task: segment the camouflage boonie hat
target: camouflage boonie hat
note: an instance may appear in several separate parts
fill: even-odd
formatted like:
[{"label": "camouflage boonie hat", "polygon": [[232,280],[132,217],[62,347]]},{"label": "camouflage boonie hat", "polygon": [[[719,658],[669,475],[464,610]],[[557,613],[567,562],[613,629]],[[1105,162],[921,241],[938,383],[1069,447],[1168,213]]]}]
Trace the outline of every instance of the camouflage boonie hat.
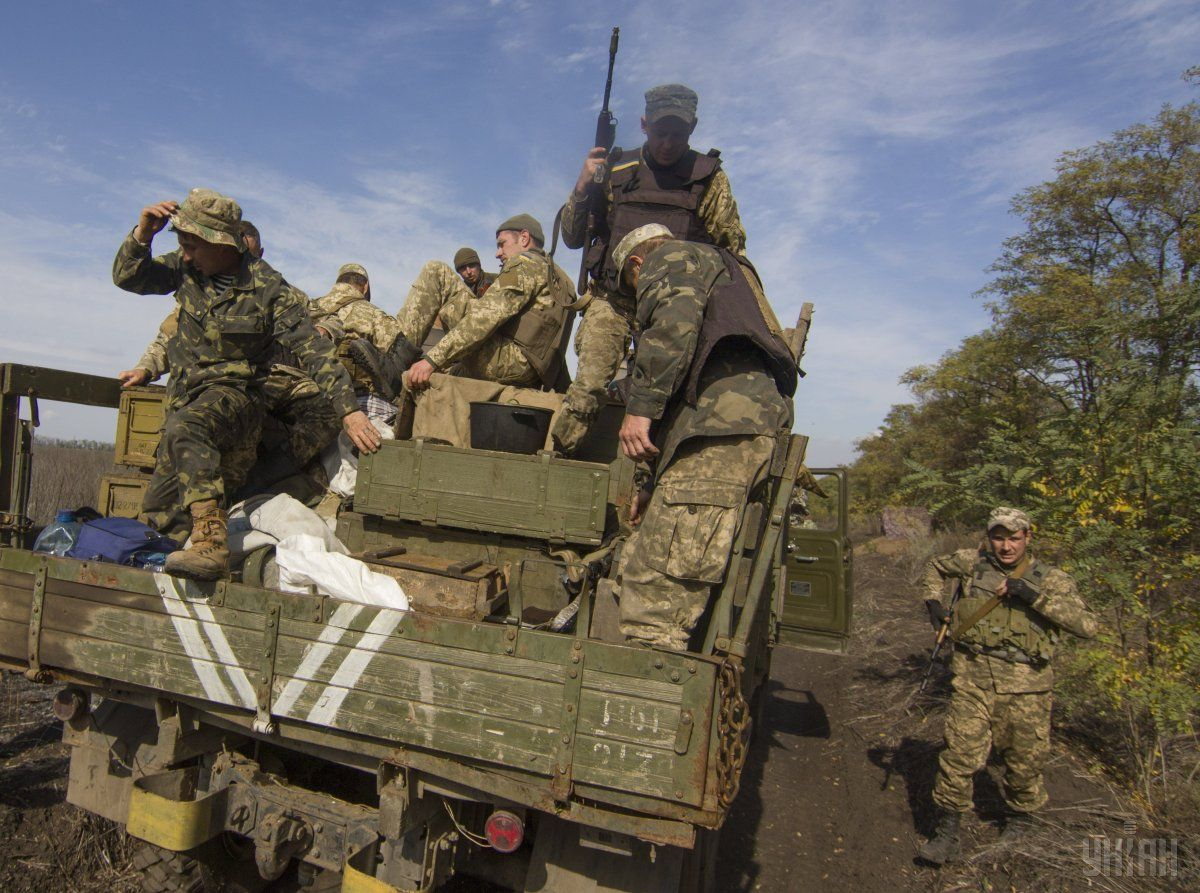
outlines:
[{"label": "camouflage boonie hat", "polygon": [[481,261],[479,256],[475,249],[464,246],[457,251],[453,259],[453,265],[456,271],[465,266],[476,265],[481,265]]},{"label": "camouflage boonie hat", "polygon": [[623,269],[625,264],[634,250],[645,241],[658,237],[672,237],[673,233],[664,225],[656,223],[646,224],[631,231],[624,236],[613,251],[613,261],[619,276]]},{"label": "camouflage boonie hat", "polygon": [[497,234],[503,231],[527,231],[538,245],[543,245],[545,241],[542,227],[538,220],[528,213],[523,213],[514,216],[505,221],[498,226],[496,232]]},{"label": "camouflage boonie hat", "polygon": [[1024,512],[1018,509],[1009,507],[997,507],[990,513],[986,527],[989,532],[996,527],[1003,527],[1010,531],[1031,530],[1031,522],[1029,516]]},{"label": "camouflage boonie hat", "polygon": [[695,123],[698,104],[698,96],[695,91],[681,84],[667,84],[650,88],[645,94],[645,119],[649,125],[662,118],[670,116],[678,117],[689,124]]},{"label": "camouflage boonie hat", "polygon": [[369,280],[369,276],[365,267],[356,263],[346,263],[339,268],[336,278],[340,278],[343,274],[352,273],[357,274]]},{"label": "camouflage boonie hat", "polygon": [[207,243],[228,245],[243,252],[247,249],[240,230],[242,211],[236,201],[211,189],[194,188],[170,219],[172,229],[193,234]]}]

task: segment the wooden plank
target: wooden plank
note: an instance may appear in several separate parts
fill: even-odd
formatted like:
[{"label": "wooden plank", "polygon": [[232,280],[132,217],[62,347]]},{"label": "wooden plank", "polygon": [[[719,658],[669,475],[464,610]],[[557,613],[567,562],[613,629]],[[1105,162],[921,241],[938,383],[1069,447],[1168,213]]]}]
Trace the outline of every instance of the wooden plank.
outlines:
[{"label": "wooden plank", "polygon": [[[302,669],[303,661],[321,647],[282,636],[277,647],[276,670],[313,683],[310,687],[318,690],[342,670],[353,657],[368,659],[352,684],[355,690],[385,698],[395,698],[418,704],[447,707],[461,713],[474,713],[490,718],[505,719],[542,726],[558,726],[558,706],[562,696],[561,683],[526,678],[506,671],[507,665],[475,669],[448,662],[437,662],[380,649],[369,657],[350,640],[343,644],[325,646],[326,659],[314,668]],[[408,643],[395,641],[387,643],[399,653]],[[548,721],[544,718],[547,713],[554,718]]]},{"label": "wooden plank", "polygon": [[[51,579],[47,583],[47,596],[72,601],[76,609],[82,612],[91,612],[100,607],[106,607],[169,617],[163,598],[157,592],[146,594],[60,580]],[[205,613],[205,620],[209,613],[223,627],[232,631],[247,630],[254,632],[260,639],[255,647],[260,646],[265,615],[214,606],[203,600],[184,600],[176,603],[187,605],[189,614],[195,617],[197,604]]]},{"label": "wooden plank", "polygon": [[[186,656],[188,652],[176,626],[177,622],[198,625],[207,648],[213,649],[214,632],[193,613],[186,617],[173,618],[163,611],[161,602],[157,610],[135,610],[125,606],[112,606],[54,596],[48,596],[43,614],[43,629],[52,629],[65,635],[78,634],[97,640],[120,644],[130,642],[153,645],[155,649]],[[243,666],[255,666],[262,647],[262,630],[245,630],[219,621],[220,633]]]},{"label": "wooden plank", "polygon": [[587,677],[585,672],[585,688],[581,695],[579,710],[578,733],[601,739],[664,748],[673,749],[681,712],[678,704],[668,704],[592,691],[586,689]]},{"label": "wooden plank", "polygon": [[24,666],[28,665],[28,622],[16,622],[5,619],[0,619],[0,656],[9,659]]},{"label": "wooden plank", "polygon": [[187,696],[250,710],[254,709],[253,689],[251,685],[246,696],[248,679],[244,670],[225,665],[216,660],[182,656],[133,643],[116,643],[95,639],[79,633],[65,633],[55,630],[43,630],[41,655],[42,665],[113,679],[159,691]]}]

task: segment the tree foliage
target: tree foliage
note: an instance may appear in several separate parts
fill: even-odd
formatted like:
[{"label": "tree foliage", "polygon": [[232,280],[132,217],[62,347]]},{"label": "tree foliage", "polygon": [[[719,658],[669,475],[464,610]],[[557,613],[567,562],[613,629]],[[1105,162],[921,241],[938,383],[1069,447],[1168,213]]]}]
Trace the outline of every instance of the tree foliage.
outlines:
[{"label": "tree foliage", "polygon": [[993,323],[932,365],[905,374],[915,402],[893,408],[880,432],[862,442],[854,472],[867,508],[898,501],[924,503],[939,521],[980,525],[989,507],[1004,502],[1028,507],[1037,520],[1039,549],[1056,557],[1076,576],[1088,598],[1107,617],[1106,634],[1078,651],[1073,676],[1090,710],[1118,721],[1144,784],[1164,772],[1177,744],[1194,739],[1200,707],[1200,548],[1200,436],[1197,374],[1200,364],[1200,105],[1166,106],[1151,123],[1135,125],[1091,147],[1062,155],[1054,179],[1021,192],[1011,206],[1026,227],[1006,241],[984,293]]}]

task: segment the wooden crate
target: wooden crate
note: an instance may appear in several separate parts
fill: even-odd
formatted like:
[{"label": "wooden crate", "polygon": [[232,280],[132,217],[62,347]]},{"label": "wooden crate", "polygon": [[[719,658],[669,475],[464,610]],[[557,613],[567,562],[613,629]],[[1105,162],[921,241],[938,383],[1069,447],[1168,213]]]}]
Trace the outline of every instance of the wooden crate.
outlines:
[{"label": "wooden crate", "polygon": [[115,460],[117,464],[153,470],[165,410],[166,392],[164,388],[156,386],[125,389],[121,391],[115,445]]},{"label": "wooden crate", "polygon": [[477,560],[468,561],[454,560],[410,553],[402,549],[388,549],[381,558],[370,552],[361,556],[373,570],[396,579],[409,599],[413,610],[442,616],[481,620],[495,613],[506,601],[503,577],[496,566]]},{"label": "wooden crate", "polygon": [[97,510],[108,517],[136,518],[140,512],[144,494],[147,488],[151,476],[147,474],[110,474],[102,477],[98,495]]},{"label": "wooden crate", "polygon": [[379,451],[360,460],[354,504],[354,511],[382,518],[415,521],[437,526],[491,532],[569,543],[597,545],[603,537],[610,476],[608,465],[558,459],[547,453],[524,455],[464,449],[415,441],[385,441]]}]

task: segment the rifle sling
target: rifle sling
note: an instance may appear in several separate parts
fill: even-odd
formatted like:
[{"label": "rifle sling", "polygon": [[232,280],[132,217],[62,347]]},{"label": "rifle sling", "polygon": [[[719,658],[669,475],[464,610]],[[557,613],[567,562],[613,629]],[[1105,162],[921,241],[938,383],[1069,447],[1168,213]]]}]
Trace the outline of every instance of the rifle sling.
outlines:
[{"label": "rifle sling", "polygon": [[[982,605],[974,612],[962,621],[949,636],[956,643],[962,635],[983,619],[995,609],[1004,598],[999,595],[995,595]],[[1027,556],[1011,574],[1007,575],[1009,579],[1022,578],[1031,563]]]}]

